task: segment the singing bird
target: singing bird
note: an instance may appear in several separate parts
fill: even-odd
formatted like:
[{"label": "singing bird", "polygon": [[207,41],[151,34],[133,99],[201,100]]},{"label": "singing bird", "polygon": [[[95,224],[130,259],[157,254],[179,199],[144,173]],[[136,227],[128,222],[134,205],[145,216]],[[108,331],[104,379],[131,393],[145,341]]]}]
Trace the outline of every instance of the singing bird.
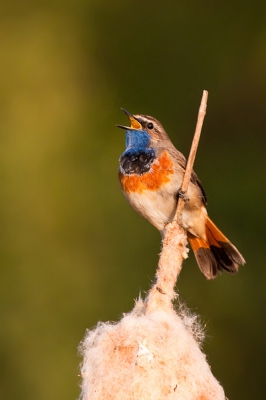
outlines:
[{"label": "singing bird", "polygon": [[[126,148],[119,160],[119,179],[123,193],[132,207],[160,231],[163,238],[166,224],[173,220],[175,213],[179,196],[183,194],[180,190],[186,166],[186,159],[174,146],[160,122],[151,116],[143,115],[133,115],[123,109],[130,121],[130,127],[119,125],[117,127],[124,129],[126,136]],[[207,279],[214,279],[220,271],[224,270],[233,274],[237,272],[240,265],[244,264],[245,260],[238,250],[216,226],[209,217],[206,209],[207,201],[205,192],[201,182],[193,170],[186,197],[182,218],[182,223],[187,232],[189,242],[201,271]]]}]

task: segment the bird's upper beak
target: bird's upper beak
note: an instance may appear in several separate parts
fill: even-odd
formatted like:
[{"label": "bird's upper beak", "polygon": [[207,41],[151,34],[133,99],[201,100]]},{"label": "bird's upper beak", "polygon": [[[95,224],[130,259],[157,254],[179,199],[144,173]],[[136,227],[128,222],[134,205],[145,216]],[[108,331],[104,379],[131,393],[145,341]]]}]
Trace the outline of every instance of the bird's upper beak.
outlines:
[{"label": "bird's upper beak", "polygon": [[128,111],[123,108],[121,108],[125,113],[128,117],[130,121],[131,125],[132,126],[128,127],[121,125],[115,125],[118,127],[127,130],[140,130],[142,129],[142,125],[141,124],[134,116],[135,115],[130,114]]}]

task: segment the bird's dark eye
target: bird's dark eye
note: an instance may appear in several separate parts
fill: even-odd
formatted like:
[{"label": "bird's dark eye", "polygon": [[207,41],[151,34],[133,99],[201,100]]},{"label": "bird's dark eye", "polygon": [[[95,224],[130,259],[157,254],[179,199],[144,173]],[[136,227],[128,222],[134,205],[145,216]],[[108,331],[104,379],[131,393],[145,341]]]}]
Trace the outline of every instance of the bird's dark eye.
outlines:
[{"label": "bird's dark eye", "polygon": [[147,129],[153,129],[154,126],[153,123],[148,123],[147,127],[149,128]]}]

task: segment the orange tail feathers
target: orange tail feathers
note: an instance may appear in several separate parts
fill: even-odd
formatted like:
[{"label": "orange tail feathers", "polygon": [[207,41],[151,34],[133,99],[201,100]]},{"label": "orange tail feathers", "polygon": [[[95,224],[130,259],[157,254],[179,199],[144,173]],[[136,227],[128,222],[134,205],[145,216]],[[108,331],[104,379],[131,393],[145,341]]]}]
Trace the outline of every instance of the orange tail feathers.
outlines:
[{"label": "orange tail feathers", "polygon": [[213,279],[217,276],[218,272],[224,270],[234,275],[238,271],[239,265],[243,265],[245,261],[241,254],[236,248],[223,234],[211,220],[207,215],[206,222],[206,241],[198,237],[194,236],[188,232],[188,239],[198,264],[201,271],[207,279]]}]

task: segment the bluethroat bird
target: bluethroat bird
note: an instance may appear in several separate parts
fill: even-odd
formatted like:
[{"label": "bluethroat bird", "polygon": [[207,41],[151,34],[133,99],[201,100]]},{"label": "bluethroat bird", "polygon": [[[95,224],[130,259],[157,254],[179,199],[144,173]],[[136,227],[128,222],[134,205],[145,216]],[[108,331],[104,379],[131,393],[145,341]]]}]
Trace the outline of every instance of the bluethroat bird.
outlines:
[{"label": "bluethroat bird", "polygon": [[[130,121],[130,127],[116,125],[125,130],[126,138],[126,149],[120,158],[119,178],[123,193],[132,207],[158,229],[164,238],[165,225],[173,220],[176,209],[186,165],[186,158],[175,148],[160,122],[151,116],[141,115],[133,115],[123,109]],[[216,226],[208,216],[206,208],[207,202],[206,195],[201,182],[193,170],[187,193],[187,197],[182,216],[182,223],[187,232],[189,242],[201,271],[208,280],[216,277],[219,271],[224,270],[233,274],[238,271],[239,265],[243,265],[245,261],[241,254]]]}]

